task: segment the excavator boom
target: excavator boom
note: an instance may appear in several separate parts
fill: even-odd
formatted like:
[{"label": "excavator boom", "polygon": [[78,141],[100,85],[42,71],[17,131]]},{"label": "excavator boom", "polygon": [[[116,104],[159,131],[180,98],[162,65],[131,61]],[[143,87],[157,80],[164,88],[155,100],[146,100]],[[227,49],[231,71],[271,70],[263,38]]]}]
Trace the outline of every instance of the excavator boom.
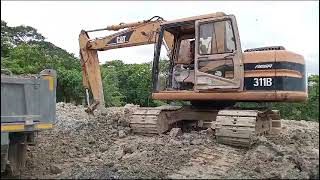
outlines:
[{"label": "excavator boom", "polygon": [[[121,23],[118,25],[112,25],[105,28],[86,31],[82,30],[79,36],[80,55],[80,59],[82,70],[83,84],[86,90],[87,96],[88,98],[89,94],[88,90],[91,90],[93,97],[93,101],[91,106],[88,101],[88,107],[86,112],[91,113],[98,107],[101,111],[104,107],[104,97],[99,62],[98,55],[98,51],[103,51],[120,48],[129,47],[152,44],[156,43],[161,22],[165,21],[161,17],[155,16],[148,20],[147,20],[130,23]],[[89,37],[88,32],[103,31],[101,30],[117,31],[121,30],[121,31],[104,37],[92,39]],[[173,47],[173,37],[170,33],[166,32],[164,34],[164,43],[167,50],[169,54]]]}]

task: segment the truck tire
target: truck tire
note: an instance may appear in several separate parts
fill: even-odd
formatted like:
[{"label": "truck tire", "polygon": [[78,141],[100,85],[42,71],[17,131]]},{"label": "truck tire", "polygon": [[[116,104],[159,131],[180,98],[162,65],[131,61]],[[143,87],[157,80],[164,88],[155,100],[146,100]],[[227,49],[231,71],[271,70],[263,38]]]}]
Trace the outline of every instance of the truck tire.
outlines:
[{"label": "truck tire", "polygon": [[1,174],[5,172],[7,164],[8,154],[8,146],[10,145],[1,145]]},{"label": "truck tire", "polygon": [[11,134],[9,147],[8,156],[8,161],[7,171],[10,176],[20,176],[23,169],[25,167],[26,159],[27,146],[26,141],[27,136],[23,133],[14,133],[12,134]]}]

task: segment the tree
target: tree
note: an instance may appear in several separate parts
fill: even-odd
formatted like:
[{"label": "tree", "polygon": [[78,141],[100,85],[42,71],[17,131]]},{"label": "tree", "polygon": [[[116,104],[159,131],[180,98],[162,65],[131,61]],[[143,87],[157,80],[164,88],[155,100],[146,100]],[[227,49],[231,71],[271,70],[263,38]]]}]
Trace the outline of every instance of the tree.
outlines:
[{"label": "tree", "polygon": [[79,60],[73,55],[49,42],[43,40],[45,39],[36,29],[29,26],[25,26],[9,27],[5,21],[1,21],[1,66],[12,71],[15,74],[36,74],[45,69],[53,69],[57,71],[58,80],[57,81],[57,101],[64,101],[68,102],[73,101],[80,102],[83,96],[83,92],[81,72],[81,68]]},{"label": "tree", "polygon": [[74,69],[72,69],[58,68],[57,72],[58,76],[58,80],[57,83],[59,87],[57,88],[59,92],[59,101],[70,102],[76,102],[77,104],[81,103],[81,102],[84,97],[84,90],[82,84],[82,78],[81,74],[78,70]]},{"label": "tree", "polygon": [[105,104],[107,107],[114,106],[122,106],[124,102],[122,101],[123,97],[119,89],[119,81],[117,75],[117,73],[114,66],[103,66],[105,67],[101,69],[102,78],[103,88],[104,94]]},{"label": "tree", "polygon": [[33,41],[42,41],[46,38],[39,33],[38,33],[36,29],[30,26],[26,26],[22,25],[13,27],[9,27],[5,21],[1,20],[1,38],[7,38],[10,43],[16,46],[17,45],[21,43],[27,43]]},{"label": "tree", "polygon": [[1,60],[1,66],[7,68],[16,74],[35,74],[41,71],[44,67],[43,65],[47,58],[43,52],[36,46],[31,46],[24,43],[12,49],[8,54],[7,58]]},{"label": "tree", "polygon": [[[151,99],[152,88],[151,87],[152,83],[151,78],[151,62],[147,63],[139,64],[125,64],[119,60],[115,60],[113,61],[109,61],[102,65],[103,72],[107,72],[111,74],[118,76],[112,80],[104,81],[104,86],[106,86],[105,83],[109,83],[112,88],[113,84],[118,81],[117,85],[120,93],[122,96],[122,100],[126,103],[130,103],[137,104],[143,106],[154,106],[163,105],[164,102]],[[167,65],[167,61],[161,61],[160,68],[162,72],[166,71],[164,66]],[[108,68],[113,68],[113,70],[109,69],[105,70],[108,66]],[[105,78],[109,79],[112,77],[107,77]],[[109,94],[113,94],[110,91]]]}]

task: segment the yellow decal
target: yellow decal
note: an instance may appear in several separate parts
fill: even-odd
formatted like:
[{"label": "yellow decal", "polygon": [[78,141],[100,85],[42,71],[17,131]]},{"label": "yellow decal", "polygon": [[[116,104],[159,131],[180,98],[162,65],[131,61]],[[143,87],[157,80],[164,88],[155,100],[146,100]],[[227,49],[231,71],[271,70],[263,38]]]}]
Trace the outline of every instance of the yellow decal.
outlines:
[{"label": "yellow decal", "polygon": [[49,123],[38,123],[40,124],[36,124],[35,127],[35,128],[40,129],[48,129],[53,127],[53,124]]},{"label": "yellow decal", "polygon": [[54,84],[54,80],[52,76],[45,76],[42,78],[49,81],[49,90],[52,91],[53,89]]},{"label": "yellow decal", "polygon": [[4,124],[6,125],[1,125],[1,131],[10,131],[19,130],[23,130],[24,128],[24,124]]},{"label": "yellow decal", "polygon": [[[18,130],[20,131],[25,129],[25,125],[23,124],[2,124],[1,127],[1,131],[18,131]],[[53,124],[51,123],[38,123],[34,125],[34,128],[37,129],[49,129],[53,128]]]}]

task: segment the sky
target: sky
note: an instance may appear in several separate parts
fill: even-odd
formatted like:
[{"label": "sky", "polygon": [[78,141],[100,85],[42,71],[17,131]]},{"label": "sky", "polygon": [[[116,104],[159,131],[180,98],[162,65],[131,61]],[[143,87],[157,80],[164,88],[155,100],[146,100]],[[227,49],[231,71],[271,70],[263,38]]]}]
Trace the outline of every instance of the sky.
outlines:
[{"label": "sky", "polygon": [[[227,14],[232,14],[236,16],[241,42],[242,50],[259,47],[280,45],[285,47],[289,51],[295,52],[304,56],[306,61],[307,74],[319,74],[319,1],[313,1],[223,1],[116,1],[16,1],[1,1],[1,19],[6,21],[9,26],[27,25],[35,28],[50,42],[74,54],[78,57],[79,55],[78,35],[82,29],[87,30],[103,28],[109,25],[146,20],[156,15],[162,17],[166,20],[172,20],[180,18],[217,12],[224,12]],[[146,45],[144,46],[125,48],[99,52],[99,59],[101,64],[107,61],[118,59],[128,63],[141,63],[153,60],[153,45]],[[110,34],[110,32],[89,33],[92,38],[104,36]]]}]

